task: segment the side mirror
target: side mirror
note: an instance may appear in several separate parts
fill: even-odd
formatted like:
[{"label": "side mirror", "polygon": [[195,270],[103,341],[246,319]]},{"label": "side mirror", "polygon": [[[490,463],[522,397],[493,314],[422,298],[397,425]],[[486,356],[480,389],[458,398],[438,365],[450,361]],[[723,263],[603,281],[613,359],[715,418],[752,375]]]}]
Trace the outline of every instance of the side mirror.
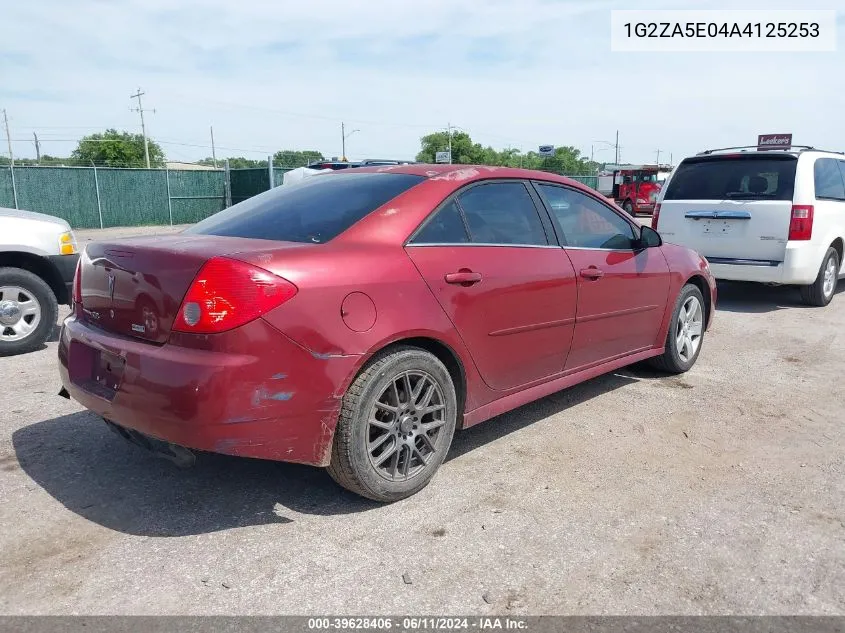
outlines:
[{"label": "side mirror", "polygon": [[653,229],[649,226],[643,225],[640,230],[640,234],[639,243],[641,248],[647,248],[658,247],[662,245],[662,239],[658,232]]}]

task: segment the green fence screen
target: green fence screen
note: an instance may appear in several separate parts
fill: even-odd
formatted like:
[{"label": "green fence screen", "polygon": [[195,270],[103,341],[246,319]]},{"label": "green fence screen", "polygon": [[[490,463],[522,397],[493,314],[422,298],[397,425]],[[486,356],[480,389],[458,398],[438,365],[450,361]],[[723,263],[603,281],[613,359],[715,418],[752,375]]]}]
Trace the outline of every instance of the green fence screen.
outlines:
[{"label": "green fence screen", "polygon": [[[0,207],[15,207],[15,191],[17,195],[17,208],[63,217],[75,229],[152,225],[185,224],[197,222],[225,208],[227,196],[227,170],[177,170],[62,167],[28,167],[0,168]],[[268,190],[270,186],[270,174],[267,168],[228,170],[228,183],[232,205]],[[570,175],[569,177],[596,189],[598,178],[593,175]],[[273,186],[281,185],[288,168],[273,167]]]}]

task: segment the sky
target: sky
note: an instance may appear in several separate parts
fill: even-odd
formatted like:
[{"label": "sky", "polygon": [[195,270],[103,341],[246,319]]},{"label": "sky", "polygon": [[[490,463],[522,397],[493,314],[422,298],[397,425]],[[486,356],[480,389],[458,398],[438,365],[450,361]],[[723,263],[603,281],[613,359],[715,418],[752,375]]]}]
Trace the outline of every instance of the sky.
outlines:
[{"label": "sky", "polygon": [[814,0],[812,9],[837,9],[837,51],[824,53],[623,53],[610,51],[610,10],[615,9],[795,9],[800,3],[773,0],[742,2],[574,0],[338,0],[238,2],[215,0],[43,0],[4,3],[0,69],[0,107],[7,110],[15,157],[35,157],[33,133],[37,133],[43,154],[66,156],[81,136],[111,127],[140,132],[140,120],[129,95],[142,88],[148,135],[161,144],[170,161],[193,161],[211,155],[209,126],[213,126],[218,155],[263,158],[279,149],[317,149],[328,157],[341,155],[341,121],[346,123],[348,158],[414,158],[422,135],[454,125],[485,145],[535,151],[540,144],[571,145],[600,161],[614,160],[613,142],[618,129],[621,161],[634,163],[681,158],[706,148],[753,144],[761,133],[794,133],[794,142],[845,151],[845,6],[841,0]]}]

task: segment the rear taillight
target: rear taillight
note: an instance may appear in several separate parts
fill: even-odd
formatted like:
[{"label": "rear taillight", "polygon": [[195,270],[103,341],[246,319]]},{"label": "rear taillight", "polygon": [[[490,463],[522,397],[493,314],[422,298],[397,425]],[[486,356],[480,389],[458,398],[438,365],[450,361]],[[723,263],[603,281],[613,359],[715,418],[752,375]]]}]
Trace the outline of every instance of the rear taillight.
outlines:
[{"label": "rear taillight", "polygon": [[230,330],[250,322],[290,299],[298,292],[296,286],[290,282],[261,268],[242,262],[218,256],[205,263],[193,281],[183,300],[172,327],[175,331],[198,333],[216,333]]},{"label": "rear taillight", "polygon": [[78,260],[73,280],[72,291],[72,300],[73,306],[82,305],[82,292],[81,269],[81,260]]},{"label": "rear taillight", "polygon": [[792,210],[789,231],[788,240],[799,240],[806,241],[811,239],[814,213],[814,207],[811,205],[793,205]]},{"label": "rear taillight", "polygon": [[654,207],[652,217],[651,227],[656,230],[657,228],[660,210],[661,208],[661,203],[657,202]]}]

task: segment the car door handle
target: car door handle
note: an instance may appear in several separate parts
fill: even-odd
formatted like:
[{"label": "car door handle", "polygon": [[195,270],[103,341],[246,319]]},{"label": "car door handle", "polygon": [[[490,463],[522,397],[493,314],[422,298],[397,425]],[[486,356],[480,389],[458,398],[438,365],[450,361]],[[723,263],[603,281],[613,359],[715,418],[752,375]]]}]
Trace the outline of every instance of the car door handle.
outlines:
[{"label": "car door handle", "polygon": [[580,275],[586,279],[597,280],[604,276],[604,272],[600,269],[593,267],[588,268],[580,270]]},{"label": "car door handle", "polygon": [[450,284],[471,285],[479,282],[483,279],[481,273],[473,272],[469,270],[461,270],[461,271],[445,274],[445,282]]}]

